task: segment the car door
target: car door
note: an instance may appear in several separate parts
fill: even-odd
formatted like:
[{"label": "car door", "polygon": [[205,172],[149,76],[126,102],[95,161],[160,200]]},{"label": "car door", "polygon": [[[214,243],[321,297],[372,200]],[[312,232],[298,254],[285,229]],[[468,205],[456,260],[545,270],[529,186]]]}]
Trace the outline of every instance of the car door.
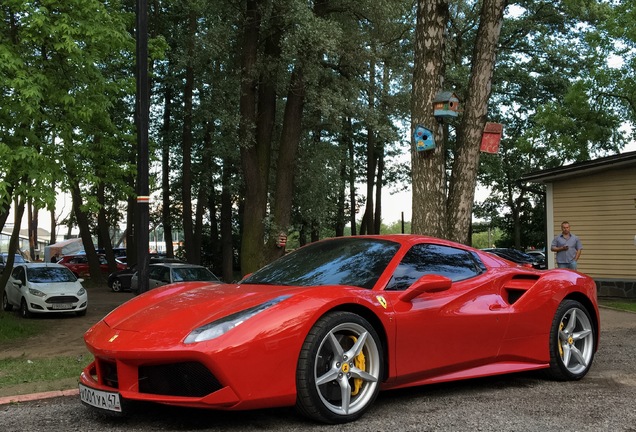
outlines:
[{"label": "car door", "polygon": [[23,266],[18,266],[13,269],[7,283],[7,297],[10,303],[15,306],[19,306],[21,302],[22,294],[22,290],[26,288],[26,279],[25,270]]},{"label": "car door", "polygon": [[[425,380],[435,376],[450,374],[484,365],[494,360],[499,352],[509,317],[506,305],[495,284],[476,254],[466,250],[439,244],[419,244],[413,246],[402,259],[384,291],[394,305],[396,328],[396,362],[397,374],[410,380]],[[436,274],[448,277],[452,280],[451,288],[440,292],[423,294],[408,302],[397,299],[400,293],[425,274]]]}]

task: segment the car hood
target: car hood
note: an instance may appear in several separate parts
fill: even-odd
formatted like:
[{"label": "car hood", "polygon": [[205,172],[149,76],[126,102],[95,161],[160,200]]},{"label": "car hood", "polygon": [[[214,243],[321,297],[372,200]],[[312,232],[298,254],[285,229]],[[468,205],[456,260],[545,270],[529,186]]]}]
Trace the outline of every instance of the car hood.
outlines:
[{"label": "car hood", "polygon": [[63,295],[77,295],[77,293],[82,287],[80,283],[76,282],[67,282],[45,283],[40,283],[28,282],[28,288],[36,289],[46,294],[47,297]]},{"label": "car hood", "polygon": [[256,285],[243,285],[201,282],[189,282],[168,285],[152,290],[125,303],[104,318],[104,322],[112,329],[125,331],[182,334],[207,323],[260,304],[282,295],[291,295],[296,291],[308,289],[306,288]]}]

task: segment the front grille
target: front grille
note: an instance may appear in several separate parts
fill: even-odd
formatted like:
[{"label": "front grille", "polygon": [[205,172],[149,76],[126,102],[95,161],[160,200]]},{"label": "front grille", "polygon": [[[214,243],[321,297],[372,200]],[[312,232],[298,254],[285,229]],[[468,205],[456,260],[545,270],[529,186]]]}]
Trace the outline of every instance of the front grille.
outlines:
[{"label": "front grille", "polygon": [[54,297],[51,297],[46,300],[47,303],[74,303],[78,302],[79,299],[75,296],[58,296]]},{"label": "front grille", "polygon": [[143,393],[174,396],[195,397],[202,397],[221,389],[221,385],[213,374],[202,364],[195,362],[184,362],[180,363],[148,366],[141,366],[138,371],[139,387],[139,391]]}]

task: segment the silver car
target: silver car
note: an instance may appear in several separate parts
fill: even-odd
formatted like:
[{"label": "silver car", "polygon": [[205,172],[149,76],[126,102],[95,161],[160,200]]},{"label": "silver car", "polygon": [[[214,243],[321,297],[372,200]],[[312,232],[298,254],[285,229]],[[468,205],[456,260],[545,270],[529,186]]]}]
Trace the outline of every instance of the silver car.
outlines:
[{"label": "silver car", "polygon": [[[153,264],[149,265],[149,290],[154,288],[173,283],[195,281],[205,281],[221,283],[220,279],[205,267],[198,265],[183,263],[162,263],[160,264]],[[138,271],[131,277],[131,290],[138,294]]]}]

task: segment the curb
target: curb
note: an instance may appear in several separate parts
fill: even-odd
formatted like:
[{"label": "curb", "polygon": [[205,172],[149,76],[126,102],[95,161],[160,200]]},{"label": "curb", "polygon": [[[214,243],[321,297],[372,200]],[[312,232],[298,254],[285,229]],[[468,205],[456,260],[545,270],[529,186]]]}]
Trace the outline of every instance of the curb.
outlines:
[{"label": "curb", "polygon": [[79,389],[71,389],[69,390],[53,391],[38,393],[22,395],[4,397],[0,397],[0,405],[4,405],[14,403],[26,402],[45,399],[66,396],[75,396],[79,395]]}]

